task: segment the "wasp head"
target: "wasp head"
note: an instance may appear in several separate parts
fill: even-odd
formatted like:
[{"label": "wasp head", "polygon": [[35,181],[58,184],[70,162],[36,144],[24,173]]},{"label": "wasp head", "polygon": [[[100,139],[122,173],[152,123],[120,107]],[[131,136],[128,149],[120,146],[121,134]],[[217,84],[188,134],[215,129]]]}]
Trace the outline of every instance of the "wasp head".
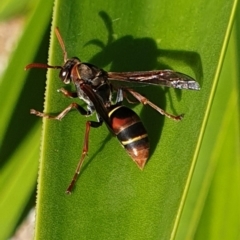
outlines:
[{"label": "wasp head", "polygon": [[62,66],[59,74],[59,78],[66,84],[69,84],[71,81],[72,73],[71,75],[73,67],[78,64],[81,63],[79,58],[78,60],[77,56],[67,60],[63,66]]}]

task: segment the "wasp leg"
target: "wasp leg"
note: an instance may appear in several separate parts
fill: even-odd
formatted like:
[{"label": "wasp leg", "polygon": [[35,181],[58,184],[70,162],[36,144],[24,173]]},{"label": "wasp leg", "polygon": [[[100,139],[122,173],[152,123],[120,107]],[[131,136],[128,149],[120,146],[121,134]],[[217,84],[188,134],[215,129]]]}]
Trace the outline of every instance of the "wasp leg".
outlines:
[{"label": "wasp leg", "polygon": [[92,127],[96,128],[101,126],[103,122],[100,120],[99,122],[89,121],[86,122],[86,127],[85,131],[84,144],[80,160],[79,161],[73,177],[70,184],[69,185],[66,191],[67,194],[71,194],[73,188],[76,182],[82,166],[84,160],[86,155],[87,155],[88,151],[89,136],[90,128]]},{"label": "wasp leg", "polygon": [[129,99],[127,95],[126,90],[122,90],[123,92],[123,97],[131,104],[135,104],[140,103],[138,101],[134,101]]},{"label": "wasp leg", "polygon": [[183,114],[176,116],[170,114],[166,112],[150,101],[145,97],[140,94],[141,93],[136,92],[131,89],[125,89],[129,92],[140,102],[144,105],[148,105],[157,111],[161,114],[176,121],[180,121],[183,117],[184,116]]},{"label": "wasp leg", "polygon": [[56,116],[52,116],[35,110],[33,109],[30,110],[30,114],[33,114],[40,117],[45,118],[51,119],[62,120],[62,119],[70,110],[75,108],[77,110],[81,113],[80,114],[87,116],[91,115],[91,112],[90,111],[86,111],[86,110],[76,103],[71,103],[70,105],[57,115]]},{"label": "wasp leg", "polygon": [[78,96],[77,92],[72,92],[67,90],[63,88],[61,88],[56,91],[60,92],[65,96],[71,98],[77,98]]}]

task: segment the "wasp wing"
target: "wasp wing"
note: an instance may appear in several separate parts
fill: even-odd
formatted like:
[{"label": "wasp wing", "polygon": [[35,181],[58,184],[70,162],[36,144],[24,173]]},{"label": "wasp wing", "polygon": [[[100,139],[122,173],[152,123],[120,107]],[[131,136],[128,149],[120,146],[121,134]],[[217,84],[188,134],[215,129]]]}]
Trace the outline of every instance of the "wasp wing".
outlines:
[{"label": "wasp wing", "polygon": [[154,71],[148,71],[126,72],[108,72],[108,79],[111,80],[115,80],[119,81],[140,83],[145,84],[149,84],[165,86],[175,88],[181,89],[200,90],[200,87],[198,83],[191,77],[185,74],[177,72],[170,70],[156,70]]}]

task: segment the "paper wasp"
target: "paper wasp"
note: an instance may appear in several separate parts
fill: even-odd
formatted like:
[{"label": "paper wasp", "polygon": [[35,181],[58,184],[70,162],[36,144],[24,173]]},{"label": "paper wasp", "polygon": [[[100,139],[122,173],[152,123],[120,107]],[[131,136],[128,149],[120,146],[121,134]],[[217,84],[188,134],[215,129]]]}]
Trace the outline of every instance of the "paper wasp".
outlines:
[{"label": "paper wasp", "polygon": [[[75,57],[68,59],[67,54],[63,40],[57,27],[55,33],[63,52],[64,60],[63,66],[52,66],[47,64],[37,63],[28,64],[25,69],[36,68],[47,68],[60,69],[59,78],[66,84],[73,83],[77,91],[71,92],[63,88],[57,90],[67,97],[74,98],[79,98],[87,104],[87,110],[74,102],[72,103],[56,116],[51,116],[47,114],[31,109],[29,113],[46,118],[60,120],[72,109],[77,109],[81,115],[89,116],[96,112],[97,121],[87,121],[86,126],[83,150],[74,175],[66,191],[69,195],[71,193],[78,176],[85,157],[88,151],[88,146],[89,132],[91,127],[95,128],[100,127],[104,121],[110,132],[117,137],[122,146],[126,149],[127,152],[140,169],[143,169],[149,156],[149,145],[148,134],[139,117],[133,110],[122,105],[122,102],[125,97],[128,101],[127,95],[131,95],[142,104],[148,105],[163,115],[174,120],[178,121],[182,119],[183,115],[175,116],[168,113],[134,90],[127,87],[122,87],[114,88],[114,80],[128,82],[132,82],[158,85],[182,89],[200,90],[199,84],[194,79],[187,75],[170,70],[139,71],[137,72],[107,72],[89,63],[82,63],[79,58]],[[117,92],[115,102],[112,101],[112,92]]]}]

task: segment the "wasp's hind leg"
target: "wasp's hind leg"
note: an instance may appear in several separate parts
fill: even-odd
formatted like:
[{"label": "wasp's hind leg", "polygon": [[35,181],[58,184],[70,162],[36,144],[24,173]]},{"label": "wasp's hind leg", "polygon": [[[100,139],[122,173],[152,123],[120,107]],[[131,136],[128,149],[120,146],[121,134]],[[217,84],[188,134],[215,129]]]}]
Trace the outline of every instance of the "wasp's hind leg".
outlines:
[{"label": "wasp's hind leg", "polygon": [[66,191],[67,194],[71,194],[73,188],[76,182],[82,166],[84,160],[86,155],[87,155],[88,151],[89,136],[90,128],[92,127],[96,128],[101,126],[103,122],[100,120],[99,122],[91,121],[87,121],[86,124],[85,134],[84,141],[84,145],[82,151],[81,157],[79,161],[73,177],[70,184],[69,185]]},{"label": "wasp's hind leg", "polygon": [[140,94],[141,93],[136,92],[131,89],[125,89],[130,93],[140,102],[144,105],[148,105],[157,111],[161,114],[176,121],[180,121],[183,117],[184,115],[182,114],[177,116],[170,114],[166,112],[162,109],[153,103],[148,99]]}]

